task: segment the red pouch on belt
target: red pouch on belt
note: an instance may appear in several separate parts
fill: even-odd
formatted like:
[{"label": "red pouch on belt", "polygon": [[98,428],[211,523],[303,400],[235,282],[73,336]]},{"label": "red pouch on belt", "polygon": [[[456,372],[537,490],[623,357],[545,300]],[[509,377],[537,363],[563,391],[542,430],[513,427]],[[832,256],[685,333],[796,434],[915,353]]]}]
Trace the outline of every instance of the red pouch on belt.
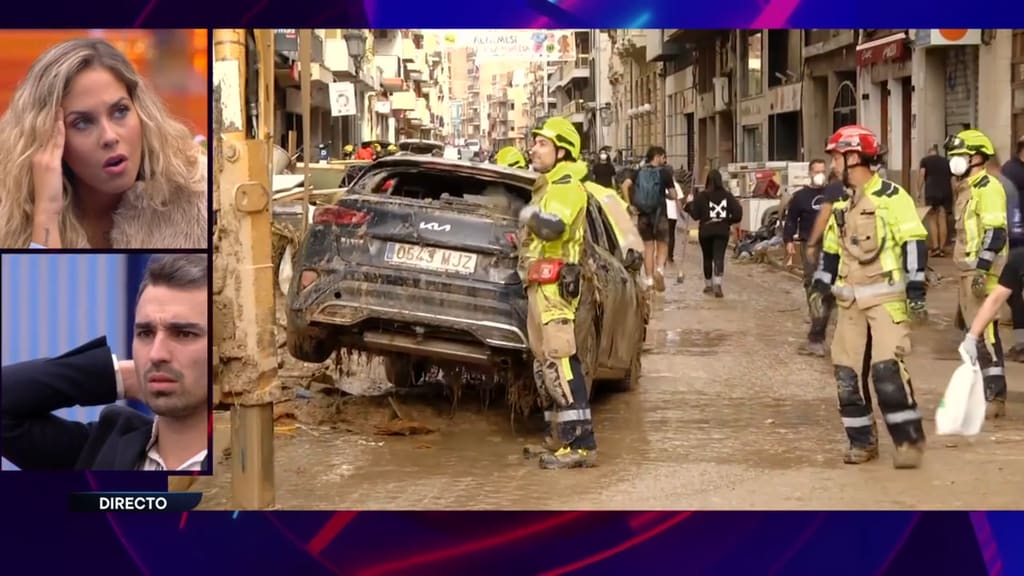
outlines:
[{"label": "red pouch on belt", "polygon": [[538,284],[552,284],[559,280],[561,270],[564,265],[564,261],[559,259],[539,259],[530,263],[528,270],[528,282]]}]

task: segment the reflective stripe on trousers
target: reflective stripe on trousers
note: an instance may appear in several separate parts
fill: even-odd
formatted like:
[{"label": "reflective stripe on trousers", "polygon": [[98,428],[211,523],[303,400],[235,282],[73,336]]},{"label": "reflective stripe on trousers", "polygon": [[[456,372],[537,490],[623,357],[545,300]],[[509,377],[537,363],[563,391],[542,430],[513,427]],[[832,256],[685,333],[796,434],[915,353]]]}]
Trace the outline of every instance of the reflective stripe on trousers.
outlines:
[{"label": "reflective stripe on trousers", "polygon": [[572,409],[556,411],[544,411],[544,418],[546,422],[556,422],[560,423],[571,422],[587,422],[591,420],[591,410],[589,409]]},{"label": "reflective stripe on trousers", "polygon": [[898,424],[922,420],[922,416],[917,409],[909,409],[886,414],[882,414],[885,420],[888,424]]},{"label": "reflective stripe on trousers", "polygon": [[855,299],[868,299],[882,296],[899,294],[902,295],[906,293],[906,284],[903,282],[882,282],[863,286],[851,286],[847,285],[839,286],[833,286],[833,293],[837,299],[844,301],[851,301]]},{"label": "reflective stripe on trousers", "polygon": [[841,420],[844,428],[859,428],[872,426],[874,423],[874,418],[872,414],[860,417],[842,417]]}]

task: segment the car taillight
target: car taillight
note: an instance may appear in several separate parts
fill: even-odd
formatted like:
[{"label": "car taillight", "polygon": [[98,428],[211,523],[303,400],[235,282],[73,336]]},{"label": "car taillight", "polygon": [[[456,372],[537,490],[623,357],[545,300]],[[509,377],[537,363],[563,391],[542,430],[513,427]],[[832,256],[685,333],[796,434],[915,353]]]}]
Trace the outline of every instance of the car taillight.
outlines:
[{"label": "car taillight", "polygon": [[300,276],[300,284],[299,289],[302,290],[310,286],[313,282],[317,280],[319,275],[318,272],[311,270],[304,270]]},{"label": "car taillight", "polygon": [[313,216],[313,224],[327,224],[351,226],[356,226],[364,224],[370,219],[370,214],[360,211],[338,206],[325,206],[316,209]]}]

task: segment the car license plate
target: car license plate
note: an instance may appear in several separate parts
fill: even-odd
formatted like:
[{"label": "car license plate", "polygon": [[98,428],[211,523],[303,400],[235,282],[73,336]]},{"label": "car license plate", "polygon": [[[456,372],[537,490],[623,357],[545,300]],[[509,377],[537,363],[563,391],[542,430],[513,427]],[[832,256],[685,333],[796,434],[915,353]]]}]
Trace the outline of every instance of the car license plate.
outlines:
[{"label": "car license plate", "polygon": [[462,274],[471,274],[475,272],[477,255],[433,247],[388,242],[385,257],[387,262],[405,265],[429,270]]}]

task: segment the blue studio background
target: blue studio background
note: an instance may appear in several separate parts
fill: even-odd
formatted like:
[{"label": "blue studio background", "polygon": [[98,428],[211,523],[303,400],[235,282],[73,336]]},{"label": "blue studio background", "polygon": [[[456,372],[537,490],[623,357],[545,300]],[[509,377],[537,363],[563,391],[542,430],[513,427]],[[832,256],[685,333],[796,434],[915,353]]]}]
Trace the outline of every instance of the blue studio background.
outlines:
[{"label": "blue studio background", "polygon": [[[136,298],[150,254],[4,254],[2,258],[0,273],[2,277],[0,315],[2,322],[0,361],[2,365],[61,354],[96,337],[105,335],[112,349],[119,359],[131,359],[131,339]],[[103,407],[73,407],[55,413],[63,418],[85,422],[97,419]],[[143,412],[149,412],[145,405],[133,401],[128,404]],[[16,470],[12,464],[3,459],[2,470]]]}]

